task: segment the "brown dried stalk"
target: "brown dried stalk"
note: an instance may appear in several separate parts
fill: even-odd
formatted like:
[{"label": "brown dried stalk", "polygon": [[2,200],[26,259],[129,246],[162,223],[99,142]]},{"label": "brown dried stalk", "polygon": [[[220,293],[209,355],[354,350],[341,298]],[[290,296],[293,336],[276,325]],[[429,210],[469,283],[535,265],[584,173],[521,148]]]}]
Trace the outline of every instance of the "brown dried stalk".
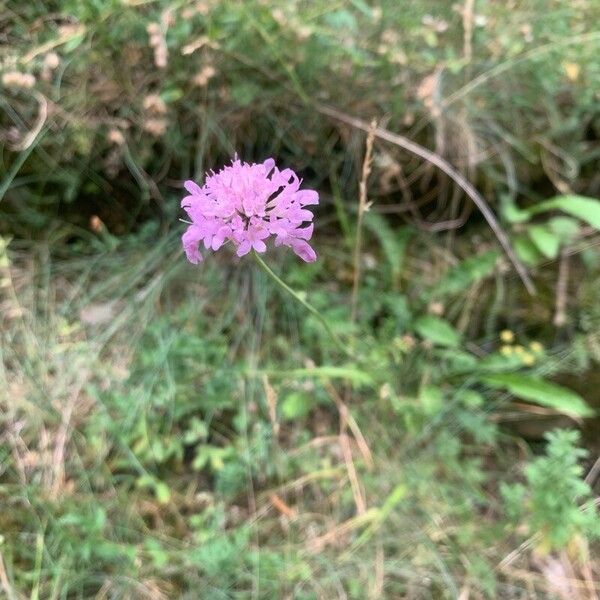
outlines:
[{"label": "brown dried stalk", "polygon": [[371,170],[373,145],[377,123],[374,119],[370,125],[366,142],[366,149],[362,168],[361,179],[359,185],[359,200],[356,235],[353,262],[354,266],[353,283],[351,302],[351,320],[354,324],[357,316],[358,296],[361,270],[360,259],[362,244],[362,230],[364,217],[364,213],[369,209],[369,204],[367,200],[367,181]]}]

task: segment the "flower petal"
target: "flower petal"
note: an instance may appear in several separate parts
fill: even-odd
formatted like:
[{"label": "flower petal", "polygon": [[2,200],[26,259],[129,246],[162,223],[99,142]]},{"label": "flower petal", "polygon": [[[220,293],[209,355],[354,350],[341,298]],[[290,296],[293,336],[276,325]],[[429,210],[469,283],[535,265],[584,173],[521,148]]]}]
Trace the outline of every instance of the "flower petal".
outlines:
[{"label": "flower petal", "polygon": [[188,180],[184,182],[184,186],[187,191],[192,195],[199,195],[202,193],[202,189],[195,182],[191,180]]},{"label": "flower petal", "polygon": [[301,190],[295,193],[295,200],[299,202],[302,205],[315,205],[319,204],[319,196],[317,192],[313,190]]},{"label": "flower petal", "polygon": [[182,242],[188,261],[194,264],[199,264],[197,263],[203,260],[198,248],[199,244],[203,237],[203,231],[198,227],[194,225],[191,225],[182,236]]},{"label": "flower petal", "polygon": [[239,245],[237,249],[236,253],[238,257],[241,257],[249,253],[252,247],[252,246],[251,242],[247,240],[243,240]]},{"label": "flower petal", "polygon": [[316,252],[314,250],[308,243],[302,240],[296,240],[298,239],[292,241],[290,245],[295,254],[299,256],[303,260],[308,263],[315,262],[317,258]]}]

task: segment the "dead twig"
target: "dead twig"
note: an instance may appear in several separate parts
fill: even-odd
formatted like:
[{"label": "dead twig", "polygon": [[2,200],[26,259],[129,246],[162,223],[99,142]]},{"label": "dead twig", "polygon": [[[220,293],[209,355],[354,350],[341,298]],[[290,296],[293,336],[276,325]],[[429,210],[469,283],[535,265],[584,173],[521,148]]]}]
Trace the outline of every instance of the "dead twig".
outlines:
[{"label": "dead twig", "polygon": [[56,441],[52,457],[52,482],[50,490],[50,497],[54,499],[58,498],[64,485],[66,472],[65,465],[65,452],[69,437],[69,432],[71,424],[71,419],[82,390],[89,378],[89,370],[82,373],[76,386],[75,386],[62,410],[60,427],[56,435]]},{"label": "dead twig", "polygon": [[356,507],[357,514],[362,516],[366,511],[366,500],[358,478],[357,472],[354,463],[348,435],[342,431],[339,437],[339,441],[342,452]]},{"label": "dead twig", "polygon": [[264,374],[262,380],[268,407],[269,418],[271,422],[274,440],[278,440],[280,429],[280,425],[277,418],[276,408],[277,404],[277,394],[275,390],[271,385],[266,374]]},{"label": "dead twig", "polygon": [[39,109],[35,124],[27,134],[18,142],[10,146],[12,151],[21,152],[28,149],[34,142],[42,130],[47,120],[48,114],[48,101],[44,95],[34,90],[33,94],[38,103]]},{"label": "dead twig", "polygon": [[385,556],[382,541],[378,537],[376,545],[376,549],[374,561],[374,580],[369,593],[369,599],[376,600],[382,597],[385,579]]},{"label": "dead twig", "polygon": [[0,584],[5,593],[8,600],[17,600],[17,597],[12,587],[9,582],[5,567],[3,557],[0,551]]},{"label": "dead twig", "polygon": [[289,518],[296,517],[297,511],[284,502],[276,493],[269,494],[269,500],[274,508],[281,514]]},{"label": "dead twig", "polygon": [[587,474],[585,478],[585,482],[591,487],[594,485],[597,478],[600,473],[600,457],[599,455],[594,464]]},{"label": "dead twig", "polygon": [[348,409],[346,405],[337,391],[334,386],[329,383],[326,385],[326,389],[334,401],[340,415],[340,419],[344,419],[351,431],[366,464],[369,469],[373,468],[374,464],[371,451],[356,421]]},{"label": "dead twig", "polygon": [[367,181],[371,170],[373,145],[374,139],[374,132],[377,126],[376,121],[372,120],[367,137],[365,154],[362,168],[361,179],[359,183],[359,201],[354,252],[354,264],[353,285],[351,299],[351,322],[354,323],[357,317],[358,295],[360,280],[360,256],[362,244],[362,230],[364,217],[364,213],[369,209],[369,204],[367,200]]},{"label": "dead twig", "polygon": [[[474,203],[487,221],[530,295],[536,295],[536,289],[525,267],[516,255],[506,234],[498,222],[493,212],[484,199],[469,181],[468,181],[443,158],[401,135],[395,134],[378,126],[374,131],[374,136],[403,148],[436,166],[456,183]],[[362,120],[325,105],[317,105],[318,111],[358,129],[369,132],[371,128],[369,124]]]}]

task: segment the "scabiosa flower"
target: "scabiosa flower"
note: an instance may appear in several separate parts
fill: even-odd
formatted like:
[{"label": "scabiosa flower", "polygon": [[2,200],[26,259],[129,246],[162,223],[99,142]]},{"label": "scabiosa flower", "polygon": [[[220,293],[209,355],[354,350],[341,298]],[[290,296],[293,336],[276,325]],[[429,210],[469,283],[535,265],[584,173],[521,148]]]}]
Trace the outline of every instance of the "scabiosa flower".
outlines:
[{"label": "scabiosa flower", "polygon": [[195,264],[202,260],[198,245],[203,242],[205,248],[215,251],[228,241],[236,247],[236,254],[241,257],[252,250],[261,253],[267,251],[266,240],[273,235],[275,246],[288,246],[305,262],[314,262],[317,254],[307,242],[313,234],[313,213],[304,207],[318,204],[318,193],[312,190],[300,190],[301,179],[290,169],[279,170],[271,157],[260,164],[243,163],[236,158],[219,172],[208,174],[203,188],[192,181],[186,181],[184,185],[189,195],[183,198],[181,205],[190,217],[191,223],[182,237],[183,246],[189,261]]}]

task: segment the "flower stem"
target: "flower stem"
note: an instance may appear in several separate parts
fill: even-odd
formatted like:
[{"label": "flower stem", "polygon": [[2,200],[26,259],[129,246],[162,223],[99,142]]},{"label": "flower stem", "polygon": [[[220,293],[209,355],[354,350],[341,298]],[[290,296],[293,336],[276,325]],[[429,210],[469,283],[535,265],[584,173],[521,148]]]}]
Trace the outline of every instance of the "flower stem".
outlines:
[{"label": "flower stem", "polygon": [[253,250],[253,254],[255,259],[260,266],[278,286],[282,288],[319,320],[338,347],[347,355],[353,357],[353,354],[346,343],[344,343],[332,329],[328,322],[316,308],[308,302],[297,292],[289,286],[279,277],[278,277],[264,261],[257,252]]}]

